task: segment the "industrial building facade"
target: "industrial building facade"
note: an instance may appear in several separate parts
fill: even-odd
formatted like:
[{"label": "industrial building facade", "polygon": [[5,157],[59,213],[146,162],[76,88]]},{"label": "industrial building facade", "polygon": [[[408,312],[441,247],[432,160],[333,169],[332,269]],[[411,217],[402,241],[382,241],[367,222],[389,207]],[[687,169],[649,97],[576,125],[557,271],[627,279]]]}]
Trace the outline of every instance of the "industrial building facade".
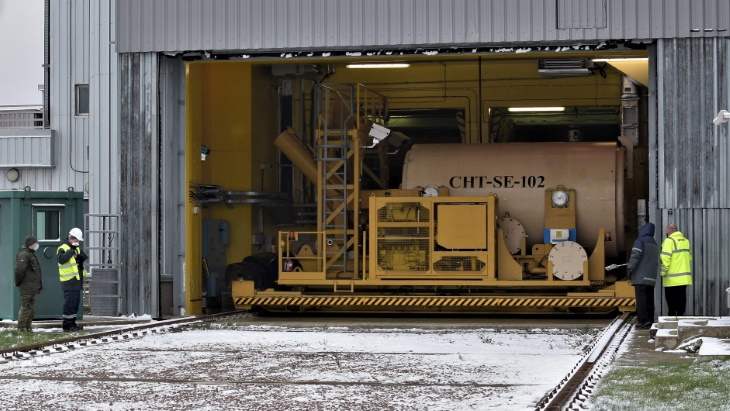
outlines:
[{"label": "industrial building facade", "polygon": [[[727,315],[725,288],[730,287],[730,263],[723,234],[730,231],[730,153],[728,124],[712,124],[719,110],[730,108],[730,4],[722,0],[487,0],[395,0],[391,1],[277,0],[206,1],[74,0],[47,3],[47,116],[49,124],[40,163],[22,148],[35,136],[13,135],[0,141],[13,145],[14,159],[0,157],[0,167],[21,169],[18,181],[0,180],[0,190],[24,189],[84,191],[89,213],[84,224],[99,272],[108,273],[119,282],[119,313],[163,316],[199,313],[214,302],[211,295],[226,299],[225,281],[209,281],[210,275],[222,277],[226,265],[275,245],[276,232],[307,221],[278,216],[280,193],[303,207],[313,201],[305,185],[273,146],[274,137],[291,125],[306,141],[315,121],[309,114],[313,84],[332,83],[362,84],[388,96],[392,113],[418,140],[475,144],[506,142],[586,140],[607,131],[627,148],[629,161],[626,222],[613,233],[629,242],[639,223],[650,220],[660,229],[675,222],[692,243],[694,283],[688,298],[688,315]],[[507,107],[573,107],[575,116],[551,125],[550,117],[509,118]],[[351,63],[406,63],[409,72],[348,69]],[[225,187],[226,199],[202,198],[209,187]]]}]

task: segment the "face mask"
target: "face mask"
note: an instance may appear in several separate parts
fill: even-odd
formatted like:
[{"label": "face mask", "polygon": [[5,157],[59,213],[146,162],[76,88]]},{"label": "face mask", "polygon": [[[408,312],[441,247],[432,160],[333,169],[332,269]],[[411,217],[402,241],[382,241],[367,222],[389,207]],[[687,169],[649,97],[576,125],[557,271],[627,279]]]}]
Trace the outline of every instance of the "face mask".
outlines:
[{"label": "face mask", "polygon": [[72,246],[77,247],[79,246],[79,243],[77,242],[73,243],[71,243]]},{"label": "face mask", "polygon": [[39,244],[36,244],[32,249],[33,251],[37,251],[39,248]]}]

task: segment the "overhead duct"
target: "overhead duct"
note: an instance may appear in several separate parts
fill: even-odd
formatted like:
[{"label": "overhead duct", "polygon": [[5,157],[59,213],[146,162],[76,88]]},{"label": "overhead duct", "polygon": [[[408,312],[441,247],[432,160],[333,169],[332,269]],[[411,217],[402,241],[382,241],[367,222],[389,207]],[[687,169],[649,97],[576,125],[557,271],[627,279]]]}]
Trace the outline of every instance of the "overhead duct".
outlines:
[{"label": "overhead duct", "polygon": [[541,75],[555,77],[582,76],[591,75],[592,62],[587,58],[556,58],[554,59],[538,59],[538,73]]}]

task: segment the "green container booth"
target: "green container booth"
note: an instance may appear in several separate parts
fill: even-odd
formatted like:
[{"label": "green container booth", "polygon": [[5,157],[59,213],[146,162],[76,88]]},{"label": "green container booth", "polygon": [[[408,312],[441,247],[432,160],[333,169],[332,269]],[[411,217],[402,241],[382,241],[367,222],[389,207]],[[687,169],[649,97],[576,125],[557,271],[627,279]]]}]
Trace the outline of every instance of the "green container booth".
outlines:
[{"label": "green container booth", "polygon": [[[71,190],[58,192],[34,191],[27,186],[24,190],[0,191],[0,273],[0,311],[0,319],[17,320],[20,301],[18,290],[14,283],[14,273],[17,251],[22,246],[25,237],[32,234],[37,238],[40,246],[36,253],[41,265],[43,288],[37,299],[35,319],[61,319],[63,312],[63,294],[60,287],[56,254],[61,242],[67,238],[69,230],[74,227],[83,228],[83,214],[84,210],[83,193]],[[79,307],[79,319],[83,313],[83,307]]]}]

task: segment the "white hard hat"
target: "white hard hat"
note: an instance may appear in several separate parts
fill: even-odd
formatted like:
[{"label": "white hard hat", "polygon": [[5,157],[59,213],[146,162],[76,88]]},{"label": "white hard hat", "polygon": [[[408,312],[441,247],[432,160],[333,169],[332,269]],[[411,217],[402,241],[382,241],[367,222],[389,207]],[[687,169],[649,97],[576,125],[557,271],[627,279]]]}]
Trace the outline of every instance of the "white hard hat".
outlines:
[{"label": "white hard hat", "polygon": [[70,236],[74,237],[80,241],[84,241],[82,231],[78,228],[72,228],[69,233]]}]

